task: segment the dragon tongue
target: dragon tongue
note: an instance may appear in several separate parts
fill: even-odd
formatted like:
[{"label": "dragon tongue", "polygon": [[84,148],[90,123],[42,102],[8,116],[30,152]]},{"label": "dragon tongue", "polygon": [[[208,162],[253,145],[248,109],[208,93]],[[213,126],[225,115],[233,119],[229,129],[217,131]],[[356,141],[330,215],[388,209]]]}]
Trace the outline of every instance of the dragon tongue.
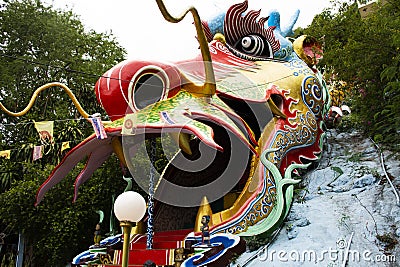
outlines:
[{"label": "dragon tongue", "polygon": [[194,134],[203,142],[207,145],[223,152],[223,148],[214,141],[214,129],[206,122],[211,122],[214,126],[222,127],[236,136],[254,153],[256,153],[255,149],[250,143],[248,139],[252,139],[252,134],[245,130],[249,128],[244,125],[238,128],[237,123],[244,123],[232,117],[232,112],[228,112],[227,108],[222,106],[216,97],[211,98],[197,97],[190,93],[185,91],[181,91],[173,97],[160,101],[143,109],[125,116],[122,132],[123,135],[136,135],[144,133],[173,133],[174,138],[182,150],[189,154],[191,153],[189,142],[190,139],[188,134]]}]

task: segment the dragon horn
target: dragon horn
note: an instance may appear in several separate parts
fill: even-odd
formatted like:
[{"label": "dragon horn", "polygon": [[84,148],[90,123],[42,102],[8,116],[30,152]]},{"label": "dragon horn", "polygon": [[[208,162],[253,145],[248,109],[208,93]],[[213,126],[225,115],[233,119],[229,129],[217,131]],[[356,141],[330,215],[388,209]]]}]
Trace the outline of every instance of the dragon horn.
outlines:
[{"label": "dragon horn", "polygon": [[191,12],[193,17],[201,52],[204,64],[205,74],[205,82],[201,89],[201,92],[197,92],[199,93],[210,96],[214,95],[216,90],[215,79],[212,63],[211,55],[208,47],[208,43],[205,36],[199,15],[197,11],[193,6],[188,8],[180,17],[173,17],[168,11],[165,5],[162,0],[156,0],[158,6],[161,12],[166,20],[173,23],[177,23],[181,21],[185,17],[188,12]]},{"label": "dragon horn", "polygon": [[82,107],[70,89],[65,85],[61,83],[55,82],[51,83],[49,83],[42,86],[35,90],[28,104],[22,111],[18,112],[13,112],[9,111],[0,101],[0,108],[7,114],[11,116],[17,117],[25,115],[32,107],[36,99],[40,93],[46,89],[53,87],[60,87],[64,89],[64,90],[68,95],[74,104],[80,114],[86,119],[90,116],[89,115]]}]

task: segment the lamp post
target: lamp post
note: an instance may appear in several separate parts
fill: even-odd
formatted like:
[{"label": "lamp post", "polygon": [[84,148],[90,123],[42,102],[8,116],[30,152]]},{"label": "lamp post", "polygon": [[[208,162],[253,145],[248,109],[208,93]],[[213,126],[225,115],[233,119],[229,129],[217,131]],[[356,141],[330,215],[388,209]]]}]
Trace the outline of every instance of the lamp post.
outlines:
[{"label": "lamp post", "polygon": [[120,225],[123,229],[123,240],[122,263],[122,267],[127,267],[128,265],[129,251],[130,235],[132,227],[136,225],[136,222],[140,221],[143,217],[146,211],[146,203],[144,199],[141,195],[136,192],[132,191],[128,191],[119,195],[115,201],[114,206],[114,211],[115,215],[120,222]]}]

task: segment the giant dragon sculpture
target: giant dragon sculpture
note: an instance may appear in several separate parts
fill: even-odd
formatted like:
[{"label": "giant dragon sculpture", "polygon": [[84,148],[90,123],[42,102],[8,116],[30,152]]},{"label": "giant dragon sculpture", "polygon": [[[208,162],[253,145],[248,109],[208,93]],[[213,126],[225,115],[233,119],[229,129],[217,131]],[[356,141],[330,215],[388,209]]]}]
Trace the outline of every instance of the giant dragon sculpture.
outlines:
[{"label": "giant dragon sculpture", "polygon": [[[329,108],[329,95],[321,75],[315,66],[321,55],[321,47],[313,37],[302,36],[294,40],[287,38],[297,18],[298,12],[288,27],[281,28],[279,13],[274,11],[267,17],[259,17],[260,11],[248,10],[248,0],[232,6],[225,12],[208,21],[201,21],[195,8],[191,8],[180,17],[176,18],[171,15],[161,0],[156,1],[165,19],[171,22],[179,22],[189,12],[193,13],[201,54],[196,59],[172,63],[152,61],[127,60],[108,70],[96,83],[95,92],[98,100],[112,121],[104,126],[108,138],[99,140],[93,134],[71,150],[49,176],[37,192],[37,204],[42,200],[46,192],[63,179],[78,162],[87,157],[87,163],[76,179],[74,201],[77,196],[78,189],[112,153],[116,153],[124,165],[132,168],[136,143],[167,132],[174,136],[180,148],[176,156],[172,158],[158,178],[155,190],[154,225],[156,231],[176,230],[190,228],[199,233],[199,220],[205,214],[210,216],[209,231],[211,235],[227,233],[239,236],[267,235],[276,230],[288,213],[293,197],[293,186],[300,181],[291,177],[293,171],[297,168],[306,168],[309,162],[317,160],[321,154],[324,136],[323,119]],[[210,153],[214,156],[208,165],[196,172],[193,165]],[[79,106],[82,115],[88,119],[88,114]],[[224,203],[218,207],[212,205],[214,201]],[[185,198],[185,191],[190,193],[191,198]],[[65,86],[58,84],[51,84],[43,88],[53,86]]]}]

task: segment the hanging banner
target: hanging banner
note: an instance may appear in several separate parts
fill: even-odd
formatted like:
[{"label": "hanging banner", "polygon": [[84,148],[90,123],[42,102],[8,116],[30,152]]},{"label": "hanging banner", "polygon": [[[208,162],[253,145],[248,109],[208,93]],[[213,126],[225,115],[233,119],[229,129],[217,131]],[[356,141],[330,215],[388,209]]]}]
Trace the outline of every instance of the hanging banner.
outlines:
[{"label": "hanging banner", "polygon": [[94,117],[90,118],[93,128],[98,139],[106,139],[107,137],[107,135],[104,128],[103,124],[100,117]]},{"label": "hanging banner", "polygon": [[70,148],[70,143],[68,140],[67,142],[63,142],[61,147],[61,151],[59,152],[62,152],[67,149]]},{"label": "hanging banner", "polygon": [[2,157],[6,159],[10,159],[10,156],[11,150],[3,150],[5,151],[0,151],[0,157]]},{"label": "hanging banner", "polygon": [[33,161],[37,160],[41,158],[42,158],[43,154],[43,146],[41,145],[39,146],[34,146],[33,151]]},{"label": "hanging banner", "polygon": [[35,122],[34,120],[34,123],[35,127],[39,134],[42,141],[46,141],[47,139],[51,144],[53,141],[53,135],[54,121],[49,121]]}]

